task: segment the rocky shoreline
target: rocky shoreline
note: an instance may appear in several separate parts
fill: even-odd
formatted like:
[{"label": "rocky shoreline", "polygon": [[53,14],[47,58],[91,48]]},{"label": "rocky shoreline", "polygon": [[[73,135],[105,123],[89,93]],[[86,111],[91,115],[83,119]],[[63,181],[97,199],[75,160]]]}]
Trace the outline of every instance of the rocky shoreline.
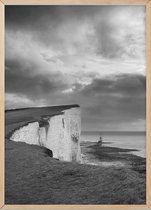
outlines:
[{"label": "rocky shoreline", "polygon": [[136,151],[138,150],[130,149],[124,149],[116,147],[112,147],[108,146],[110,142],[106,142],[101,145],[95,142],[81,142],[81,148],[83,156],[84,163],[87,164],[99,166],[104,166],[108,167],[113,166],[117,168],[124,167],[129,168],[145,175],[146,173],[146,158],[141,157],[133,154],[132,152]]}]

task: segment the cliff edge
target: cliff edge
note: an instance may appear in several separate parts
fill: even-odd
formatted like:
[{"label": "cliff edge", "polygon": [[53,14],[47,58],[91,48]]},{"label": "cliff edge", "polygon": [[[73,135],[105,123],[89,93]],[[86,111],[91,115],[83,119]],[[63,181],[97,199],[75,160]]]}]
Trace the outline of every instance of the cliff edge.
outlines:
[{"label": "cliff edge", "polygon": [[37,145],[42,146],[52,151],[52,157],[56,158],[60,160],[67,161],[81,162],[80,136],[81,134],[81,113],[79,105],[70,105],[68,106],[57,106],[53,107],[33,108],[22,109],[12,110],[6,111],[6,127],[8,124],[8,130],[11,123],[14,130],[9,132],[9,139],[13,141],[20,142],[24,142],[28,144],[33,144]]}]

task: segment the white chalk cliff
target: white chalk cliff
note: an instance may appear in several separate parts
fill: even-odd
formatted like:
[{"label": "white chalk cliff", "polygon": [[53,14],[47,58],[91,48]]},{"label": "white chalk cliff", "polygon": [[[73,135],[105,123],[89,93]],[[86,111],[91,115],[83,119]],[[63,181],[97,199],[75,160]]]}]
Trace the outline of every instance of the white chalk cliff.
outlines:
[{"label": "white chalk cliff", "polygon": [[59,159],[59,160],[68,161],[81,162],[80,138],[81,132],[81,116],[80,109],[81,108],[77,107],[76,108],[72,108],[64,110],[57,114],[48,116],[42,116],[40,120],[35,122],[30,122],[26,125],[14,131],[10,137],[10,141],[11,140],[18,142],[25,142],[29,144],[33,144],[43,146],[51,150],[53,154],[53,157]]}]

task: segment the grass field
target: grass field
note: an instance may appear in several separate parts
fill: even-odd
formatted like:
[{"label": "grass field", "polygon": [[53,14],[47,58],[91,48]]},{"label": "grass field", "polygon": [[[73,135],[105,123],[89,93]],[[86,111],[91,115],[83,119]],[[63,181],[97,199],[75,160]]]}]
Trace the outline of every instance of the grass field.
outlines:
[{"label": "grass field", "polygon": [[[24,143],[14,142],[6,138],[5,153],[5,203],[8,204],[146,204],[146,184],[145,159],[137,156],[126,153],[128,151],[117,148],[111,148],[106,146],[100,147],[96,144],[90,145],[86,147],[85,152],[88,152],[97,158],[101,161],[109,162],[118,160],[124,163],[124,167],[116,167],[112,166],[108,167],[102,166],[97,166],[65,162],[61,162],[50,157],[46,153],[45,149],[41,147]],[[15,121],[13,117],[13,112],[11,113],[11,117],[7,115],[6,122],[6,137],[9,136],[9,133],[18,126],[20,126],[29,120],[32,120],[41,115],[36,114],[32,118],[26,109],[26,113],[14,115],[19,117]],[[26,119],[24,122],[24,116],[26,114]]]},{"label": "grass field", "polygon": [[30,145],[23,143],[12,142],[7,140],[6,143],[6,172],[5,176],[6,202],[8,204],[145,204],[145,173],[140,172],[130,167],[123,167],[119,168],[113,167],[105,167],[86,165],[82,165],[74,163],[61,162],[51,158],[46,154],[44,149],[38,146]]}]

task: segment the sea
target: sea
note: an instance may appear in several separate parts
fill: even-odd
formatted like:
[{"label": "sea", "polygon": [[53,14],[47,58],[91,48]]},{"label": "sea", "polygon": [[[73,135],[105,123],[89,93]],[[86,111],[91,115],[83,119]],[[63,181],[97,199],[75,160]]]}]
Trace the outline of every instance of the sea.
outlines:
[{"label": "sea", "polygon": [[84,142],[98,142],[101,136],[103,141],[106,144],[111,147],[115,147],[127,149],[134,149],[138,151],[132,151],[131,153],[142,157],[146,157],[146,132],[108,132],[90,131],[82,131],[81,136],[81,141]]}]

